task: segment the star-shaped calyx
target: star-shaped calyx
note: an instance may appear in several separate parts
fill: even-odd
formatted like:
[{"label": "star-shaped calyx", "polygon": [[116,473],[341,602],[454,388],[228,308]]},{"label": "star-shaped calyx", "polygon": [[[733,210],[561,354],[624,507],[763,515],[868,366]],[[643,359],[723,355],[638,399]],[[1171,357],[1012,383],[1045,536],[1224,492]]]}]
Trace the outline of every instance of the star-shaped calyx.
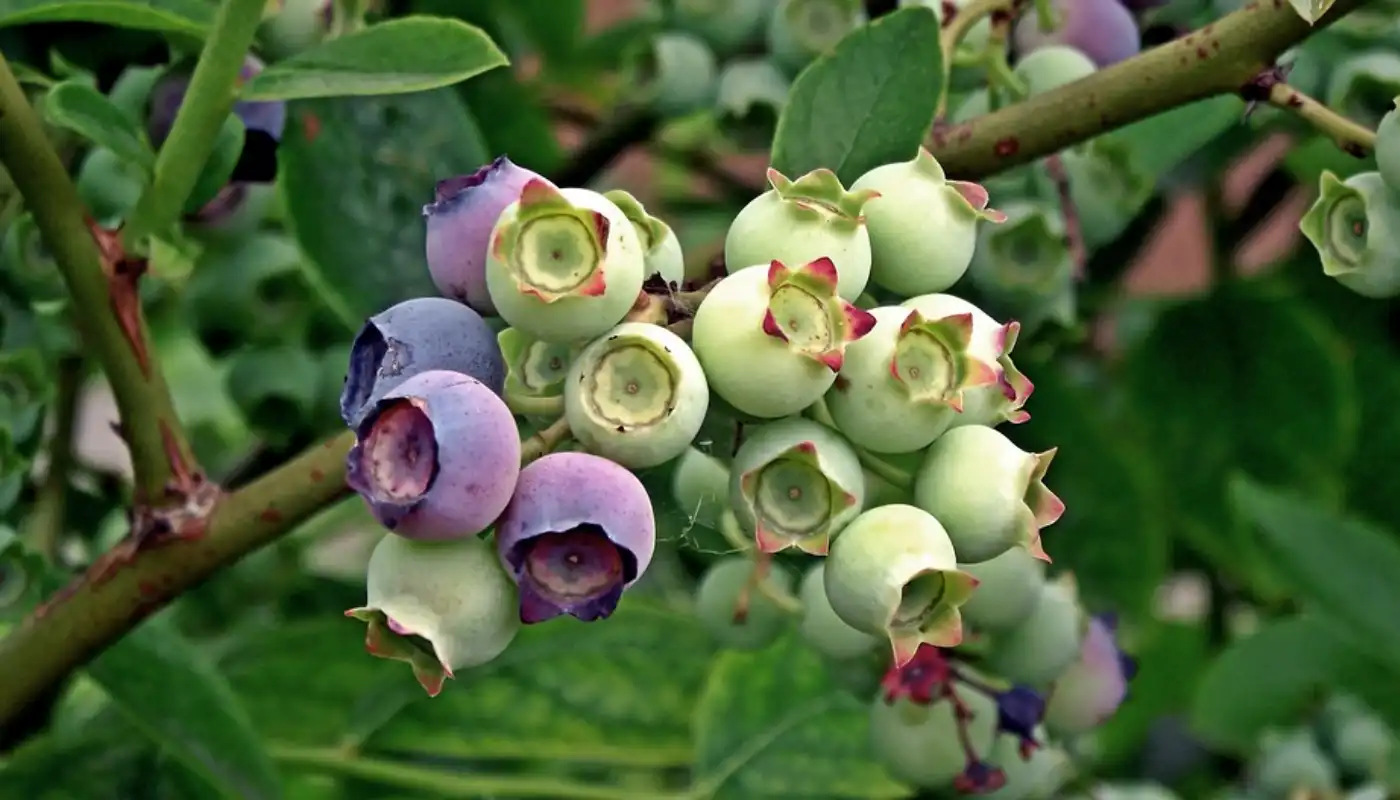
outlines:
[{"label": "star-shaped calyx", "polygon": [[805,217],[815,221],[820,221],[839,230],[853,231],[864,223],[863,211],[865,204],[881,195],[873,190],[847,190],[833,171],[821,167],[792,180],[771,167],[767,172],[767,179],[775,194],[801,219]]},{"label": "star-shaped calyx", "polygon": [[436,697],[441,691],[445,680],[454,676],[445,659],[438,654],[438,648],[430,634],[416,631],[387,615],[384,611],[369,606],[346,610],[345,615],[367,623],[366,650],[372,656],[407,663],[411,666],[414,676],[429,696]]},{"label": "star-shaped calyx", "polygon": [[945,170],[929,150],[920,146],[913,162],[913,167],[916,172],[937,183],[941,183],[958,198],[959,202],[955,202],[949,205],[955,212],[969,218],[999,224],[1005,222],[1008,217],[1003,212],[989,207],[990,195],[985,187],[973,182],[947,179]]},{"label": "star-shaped calyx", "polygon": [[836,267],[830,258],[823,257],[793,270],[777,260],[770,263],[768,275],[770,297],[762,325],[764,333],[787,343],[791,350],[825,365],[834,372],[839,371],[843,363],[846,346],[868,334],[876,324],[874,316],[841,298],[837,293],[838,277]]},{"label": "star-shaped calyx", "polygon": [[1375,258],[1369,248],[1370,220],[1371,216],[1367,197],[1358,189],[1349,185],[1331,171],[1324,171],[1319,182],[1319,196],[1300,220],[1299,229],[1320,254],[1324,274],[1333,277],[1367,268]]},{"label": "star-shaped calyx", "polygon": [[1066,504],[1043,482],[1057,452],[1057,447],[1043,452],[1028,454],[1027,461],[1029,472],[1023,497],[1024,515],[1022,542],[1035,558],[1048,563],[1052,560],[1043,548],[1041,538],[1042,529],[1058,521],[1066,511]]},{"label": "star-shaped calyx", "polygon": [[833,528],[839,522],[844,522],[860,502],[859,497],[832,477],[825,469],[816,442],[801,441],[778,453],[775,457],[740,474],[740,492],[751,508],[755,524],[755,541],[760,552],[774,553],[793,547],[813,555],[825,555],[828,551]]},{"label": "star-shaped calyx", "polygon": [[998,334],[997,382],[1002,401],[999,405],[998,412],[1001,417],[1012,424],[1020,424],[1030,420],[1030,415],[1024,408],[1034,389],[1034,385],[1019,369],[1014,363],[1011,357],[1019,335],[1021,327],[1019,322],[1013,320],[1006,323]]},{"label": "star-shaped calyx", "polygon": [[960,314],[934,320],[925,319],[918,311],[911,311],[901,326],[890,362],[890,375],[908,394],[913,402],[944,404],[959,412],[963,411],[963,390],[997,383],[998,373],[991,365],[971,355],[968,349],[972,339],[974,319],[972,314]]},{"label": "star-shaped calyx", "polygon": [[606,287],[604,268],[611,222],[603,213],[574,205],[552,184],[541,178],[525,183],[512,217],[504,217],[497,225],[491,244],[493,258],[505,265],[515,281],[518,290],[548,304],[570,296],[592,297],[604,294]]}]

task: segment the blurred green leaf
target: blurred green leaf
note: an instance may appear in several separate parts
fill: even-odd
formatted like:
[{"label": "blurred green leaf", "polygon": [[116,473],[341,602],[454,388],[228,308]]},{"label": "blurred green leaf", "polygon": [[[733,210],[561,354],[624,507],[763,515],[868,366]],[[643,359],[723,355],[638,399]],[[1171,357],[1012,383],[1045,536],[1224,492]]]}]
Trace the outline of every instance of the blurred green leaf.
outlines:
[{"label": "blurred green leaf", "polygon": [[509,60],[482,30],[458,20],[420,16],[411,16],[376,24],[355,32],[328,40],[313,48],[268,66],[244,86],[240,96],[245,100],[281,100],[411,93],[452,85],[491,69],[507,65]]},{"label": "blurred green leaf", "polygon": [[1230,496],[1241,514],[1256,525],[1270,554],[1292,588],[1323,611],[1352,639],[1385,656],[1396,670],[1400,670],[1400,619],[1394,612],[1400,605],[1400,548],[1393,536],[1303,499],[1267,488],[1248,478],[1238,477],[1230,482]]},{"label": "blurred green leaf", "polygon": [[87,673],[104,688],[132,723],[162,748],[224,795],[248,800],[281,798],[280,780],[274,766],[238,698],[221,672],[171,626],[167,617],[157,616],[136,627],[87,666]]},{"label": "blurred green leaf", "polygon": [[1172,541],[1163,509],[1165,494],[1154,453],[1142,445],[1134,431],[1122,423],[1105,393],[1075,382],[1063,360],[1020,363],[1035,385],[1030,421],[1005,432],[1022,447],[1036,453],[1059,447],[1046,481],[1066,505],[1066,514],[1053,526],[1044,531],[1044,545],[1058,566],[1076,573],[1083,599],[1129,614],[1147,613],[1155,592],[1171,565]]},{"label": "blurred green leaf", "polygon": [[913,6],[885,15],[847,35],[831,53],[817,59],[798,76],[778,122],[772,148],[772,167],[793,178],[820,167],[832,169],[847,186],[873,167],[911,159],[930,128],[943,87],[939,18],[929,7]]},{"label": "blurred green leaf", "polygon": [[1366,433],[1361,436],[1349,471],[1347,507],[1375,521],[1400,521],[1400,498],[1394,488],[1400,485],[1400,460],[1395,457],[1400,451],[1400,416],[1395,413],[1400,406],[1400,357],[1392,343],[1378,336],[1373,340],[1353,341],[1358,384],[1366,389],[1361,394],[1361,427]]},{"label": "blurred green leaf", "polygon": [[507,20],[515,22],[543,58],[547,70],[570,62],[584,31],[587,10],[584,0],[496,0],[495,4],[499,10],[499,14]]},{"label": "blurred green leaf", "polygon": [[1199,682],[1215,656],[1207,627],[1199,622],[1158,621],[1154,620],[1133,631],[1123,645],[1139,665],[1138,672],[1131,681],[1129,698],[1108,721],[1093,734],[1098,747],[1097,757],[1104,766],[1128,763],[1142,755],[1143,743],[1153,725],[1162,718],[1189,709]]},{"label": "blurred green leaf", "polygon": [[366,318],[392,303],[415,297],[436,294],[425,264],[423,205],[431,201],[436,181],[471,172],[491,158],[476,123],[452,89],[380,98],[350,98],[297,101],[289,105],[289,124],[278,153],[288,221],[311,264],[308,273],[319,296],[352,331]]},{"label": "blurred green leaf", "polygon": [[1146,174],[1160,176],[1172,169],[1231,128],[1240,124],[1244,114],[1245,102],[1238,97],[1223,96],[1194,103],[1156,115],[1100,137],[1126,145],[1137,168]]},{"label": "blurred green leaf", "polygon": [[108,718],[105,724],[95,724],[74,735],[45,735],[28,741],[0,763],[0,796],[38,800],[115,800],[138,797],[148,768],[151,746],[125,724],[112,724]]},{"label": "blurred green leaf", "polygon": [[1121,377],[1135,425],[1143,431],[1147,452],[1160,463],[1171,493],[1165,508],[1175,529],[1226,574],[1259,580],[1257,549],[1239,529],[1225,499],[1226,478],[1238,468],[1273,484],[1305,487],[1321,496],[1340,496],[1345,469],[1356,441],[1358,416],[1356,389],[1343,347],[1324,320],[1292,294],[1255,280],[1228,285],[1207,297],[1190,300],[1162,312],[1153,330],[1129,355]]},{"label": "blurred green leaf", "polygon": [[[34,607],[52,587],[48,579],[48,569],[42,556],[25,545],[14,530],[0,524],[0,618],[18,617]],[[7,510],[0,503],[0,511]]]},{"label": "blurred green leaf", "polygon": [[213,148],[185,202],[185,213],[194,214],[216,197],[228,183],[233,174],[245,145],[246,131],[243,122],[236,114],[230,113],[225,119],[218,134]]},{"label": "blurred green leaf", "polygon": [[1364,658],[1337,638],[1333,625],[1322,618],[1306,615],[1271,621],[1259,630],[1231,644],[1212,663],[1199,686],[1192,705],[1192,727],[1207,743],[1248,755],[1258,743],[1259,736],[1271,727],[1288,727],[1327,691],[1342,686],[1356,692],[1356,684],[1348,678],[1358,673],[1357,666],[1365,664]]},{"label": "blurred green leaf", "polygon": [[279,444],[286,442],[313,418],[320,388],[316,380],[308,380],[308,376],[319,376],[319,363],[305,348],[298,345],[261,348],[244,348],[231,358],[225,379],[229,396],[242,412],[250,425],[264,441]]},{"label": "blurred green leaf", "polygon": [[1323,172],[1330,171],[1345,179],[1357,173],[1376,168],[1374,158],[1359,159],[1341,150],[1331,138],[1317,134],[1308,138],[1290,148],[1283,158],[1283,165],[1296,180],[1314,193]]},{"label": "blurred green leaf", "polygon": [[2,0],[0,4],[0,27],[46,22],[91,22],[126,28],[173,32],[203,36],[213,19],[216,8],[213,4],[196,0]]},{"label": "blurred green leaf", "polygon": [[94,87],[83,82],[68,80],[55,86],[45,95],[43,106],[45,116],[51,124],[74,132],[99,146],[107,148],[126,161],[148,170],[153,166],[155,155],[145,135],[132,118]]},{"label": "blurred green leaf", "polygon": [[564,154],[556,134],[554,123],[545,107],[540,93],[534,86],[522,82],[509,70],[493,70],[461,85],[460,89],[469,109],[478,109],[487,112],[478,115],[481,131],[492,153],[506,155],[518,165],[547,175],[562,166]]},{"label": "blurred green leaf", "polygon": [[792,633],[765,650],[754,652],[730,651],[721,653],[711,672],[695,716],[696,758],[694,770],[699,795],[716,800],[759,800],[763,798],[800,798],[804,800],[905,798],[913,792],[891,779],[869,750],[869,707],[833,684],[818,655]]}]

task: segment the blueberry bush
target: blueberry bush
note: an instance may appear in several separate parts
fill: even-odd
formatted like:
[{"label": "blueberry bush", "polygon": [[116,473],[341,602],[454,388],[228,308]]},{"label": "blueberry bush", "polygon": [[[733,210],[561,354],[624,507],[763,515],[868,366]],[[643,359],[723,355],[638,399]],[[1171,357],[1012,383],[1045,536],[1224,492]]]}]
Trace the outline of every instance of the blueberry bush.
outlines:
[{"label": "blueberry bush", "polygon": [[[0,797],[48,800],[445,798],[581,800],[893,800],[903,798],[1374,800],[1400,796],[1400,299],[1400,2],[1389,0],[0,0]],[[1144,289],[1144,264],[1189,286],[1175,293]]]}]

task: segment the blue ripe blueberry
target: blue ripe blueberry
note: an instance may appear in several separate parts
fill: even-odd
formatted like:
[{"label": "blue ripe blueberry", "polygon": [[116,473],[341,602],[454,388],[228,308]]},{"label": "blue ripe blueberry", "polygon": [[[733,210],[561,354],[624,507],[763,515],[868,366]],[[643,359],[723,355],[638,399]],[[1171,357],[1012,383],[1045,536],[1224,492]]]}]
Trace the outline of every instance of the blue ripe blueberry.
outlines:
[{"label": "blue ripe blueberry", "polygon": [[533,171],[518,166],[503,155],[473,172],[439,181],[435,187],[433,203],[424,206],[423,213],[426,219],[426,260],[433,281],[443,295],[463,302],[482,314],[494,315],[496,310],[487,288],[485,269],[492,231],[502,212],[518,199],[527,182],[544,179]]},{"label": "blue ripe blueberry", "polygon": [[393,532],[410,538],[439,540],[474,536],[492,525],[510,501],[520,469],[521,448],[514,418],[501,398],[491,388],[469,376],[445,370],[422,372],[391,390],[372,406],[356,429],[357,440],[347,458],[347,484],[364,498],[376,519]]},{"label": "blue ripe blueberry", "polygon": [[646,572],[655,548],[656,528],[653,508],[644,484],[625,468],[600,456],[575,452],[561,452],[545,456],[521,469],[515,492],[495,528],[499,557],[520,588],[520,620],[529,625],[567,614],[585,622],[608,618],[615,610],[624,591]]},{"label": "blue ripe blueberry", "polygon": [[506,364],[496,335],[479,315],[465,305],[443,298],[416,298],[395,305],[370,318],[357,335],[352,346],[348,371],[340,401],[341,418],[352,427],[356,426],[370,407],[390,391],[412,377],[431,370],[447,370],[467,375],[481,382],[499,395],[503,392],[506,374]]},{"label": "blue ripe blueberry", "polygon": [[1024,14],[1015,25],[1012,38],[1016,50],[1023,55],[1047,45],[1066,45],[1081,51],[1102,68],[1136,55],[1141,49],[1140,36],[1134,16],[1119,0],[1052,0],[1054,30],[1043,31],[1037,14],[1032,12]]},{"label": "blue ripe blueberry", "polygon": [[455,670],[485,664],[504,652],[519,631],[516,587],[504,572],[489,543],[474,537],[442,542],[415,541],[391,534],[383,537],[371,554],[366,576],[366,605],[346,611],[346,615],[367,622],[366,649],[373,656],[409,663],[418,681],[431,697],[439,694],[446,678],[452,678]]}]

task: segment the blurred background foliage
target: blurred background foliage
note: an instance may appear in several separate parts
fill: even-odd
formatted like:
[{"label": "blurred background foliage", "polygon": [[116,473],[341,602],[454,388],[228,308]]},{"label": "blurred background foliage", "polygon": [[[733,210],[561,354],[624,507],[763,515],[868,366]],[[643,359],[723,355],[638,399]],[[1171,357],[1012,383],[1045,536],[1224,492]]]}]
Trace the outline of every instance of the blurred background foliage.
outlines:
[{"label": "blurred background foliage", "polygon": [[[1266,264],[1241,268],[1241,245],[1262,230],[1291,230],[1324,168],[1346,175],[1374,168],[1284,115],[1227,98],[1182,108],[1096,140],[1115,159],[1084,198],[1111,198],[1099,217],[1074,325],[1045,325],[1018,348],[1018,364],[1035,382],[1031,422],[1005,431],[1028,451],[1060,447],[1049,481],[1071,510],[1045,538],[1057,568],[1075,572],[1087,608],[1120,613],[1124,645],[1142,664],[1129,700],[1108,724],[1076,746],[1085,786],[1093,779],[1159,782],[1199,798],[1247,773],[1280,734],[1317,717],[1332,692],[1357,697],[1389,724],[1400,722],[1400,554],[1400,359],[1396,304],[1359,298],[1322,276],[1315,251],[1285,235]],[[226,791],[245,798],[550,797],[888,798],[909,796],[863,753],[865,709],[811,653],[786,641],[758,653],[721,652],[685,614],[695,575],[724,548],[718,534],[666,505],[668,475],[653,474],[665,542],[641,590],[609,624],[587,628],[569,621],[526,629],[502,659],[462,675],[432,701],[395,665],[363,655],[363,629],[340,615],[363,600],[363,564],[379,532],[354,498],[186,595],[75,676],[3,736],[14,749],[0,769],[0,796],[20,798],[194,798]],[[141,287],[154,337],[200,462],[233,487],[341,427],[335,408],[351,338],[365,317],[398,300],[436,293],[423,266],[422,207],[437,179],[470,171],[500,153],[551,177],[632,191],[676,229],[697,276],[720,250],[726,224],[760,185],[773,116],[729,104],[674,118],[635,100],[628,58],[666,24],[655,7],[562,0],[395,0],[373,8],[375,18],[420,13],[459,17],[487,31],[514,63],[450,88],[401,96],[291,101],[276,185],[252,187],[232,215],[161,246]],[[51,588],[39,552],[70,568],[85,564],[125,533],[125,456],[109,428],[114,412],[99,375],[68,328],[63,287],[14,191],[0,193],[4,238],[0,291],[0,601],[13,624]],[[188,33],[77,23],[26,23],[12,2],[0,6],[0,43],[38,104],[57,81],[79,80],[111,94],[191,46]],[[1372,125],[1399,91],[1398,69],[1375,70],[1377,88],[1347,94],[1336,75],[1365,52],[1400,65],[1400,14],[1376,2],[1296,49],[1290,81]],[[1208,272],[1201,286],[1167,295],[1131,288],[1145,245],[1184,196],[1202,203],[1203,271],[1188,246],[1156,259],[1158,271]],[[141,187],[117,157],[56,126],[51,133],[98,217],[120,219]],[[316,37],[311,3],[294,1],[260,33],[260,54],[274,62]],[[1177,0],[1144,18],[1147,39],[1205,23],[1231,9],[1229,0]],[[1243,198],[1227,199],[1232,166],[1272,141],[1285,144]],[[152,3],[198,26],[210,3]],[[993,194],[1023,192],[1014,174],[988,180]]]}]

